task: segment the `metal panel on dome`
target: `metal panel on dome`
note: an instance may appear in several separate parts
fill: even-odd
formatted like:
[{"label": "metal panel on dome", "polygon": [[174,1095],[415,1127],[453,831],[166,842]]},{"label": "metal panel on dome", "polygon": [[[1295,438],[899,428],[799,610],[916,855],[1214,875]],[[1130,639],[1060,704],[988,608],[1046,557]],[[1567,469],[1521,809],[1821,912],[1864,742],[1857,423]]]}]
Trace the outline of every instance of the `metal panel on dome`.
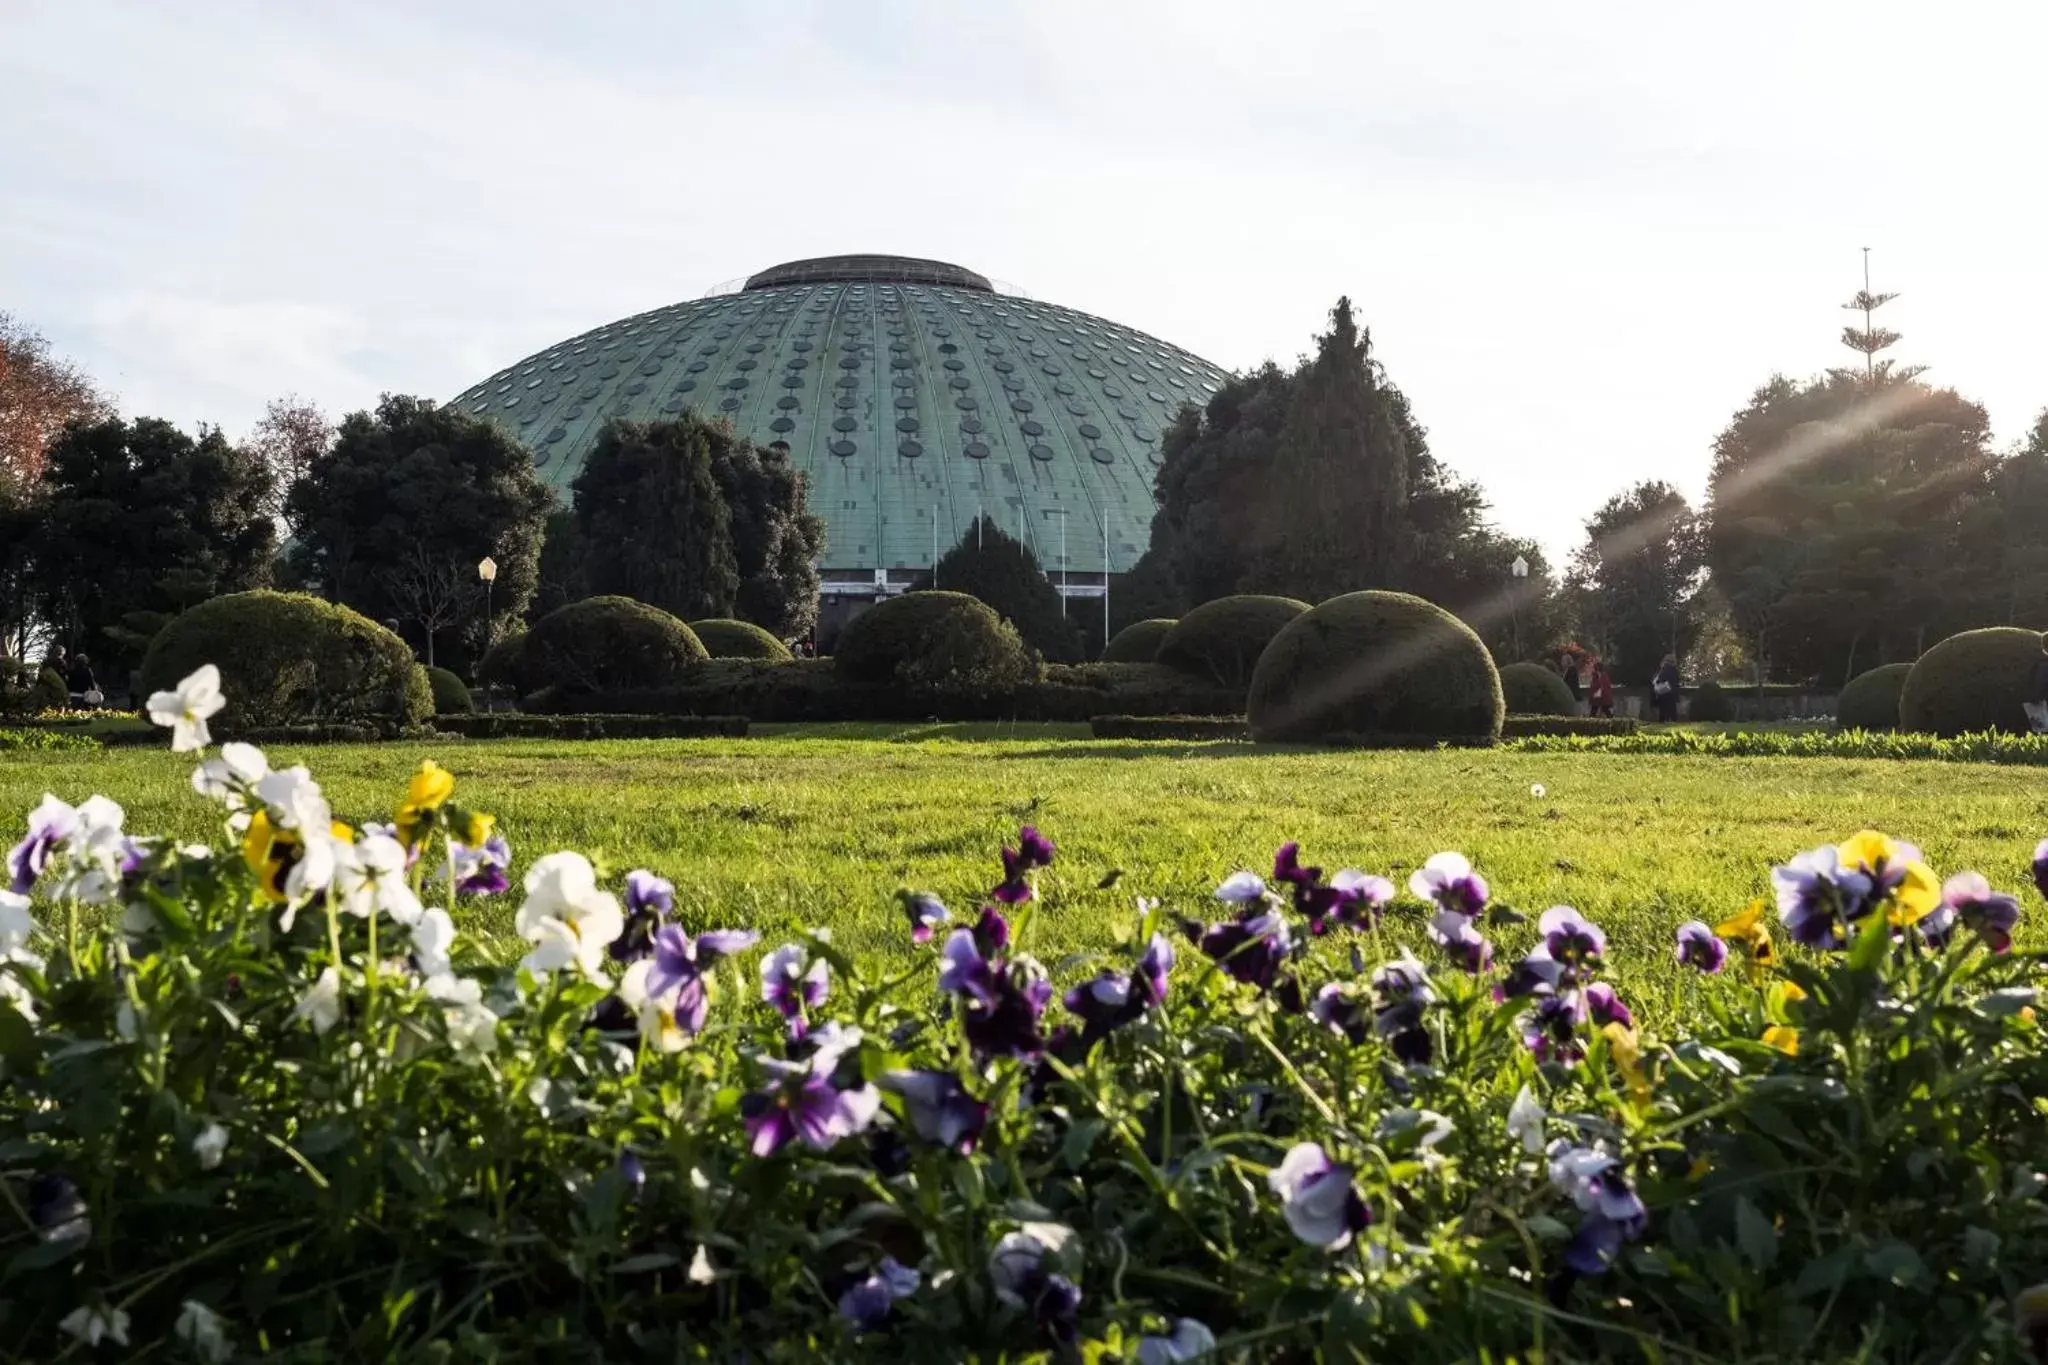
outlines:
[{"label": "metal panel on dome", "polygon": [[876,570],[920,571],[951,546],[983,511],[1030,544],[1049,573],[1127,572],[1148,544],[1161,433],[1184,403],[1203,403],[1225,377],[1217,367],[1142,333],[1074,310],[995,292],[987,278],[949,263],[895,256],[840,256],[785,263],[751,277],[741,291],[676,304],[601,327],[522,361],[454,399],[463,409],[505,422],[533,449],[541,478],[564,497],[606,419],[656,420],[688,409],[729,420],[753,441],[785,447],[809,479],[809,506],[828,523],[825,578],[873,579]]}]

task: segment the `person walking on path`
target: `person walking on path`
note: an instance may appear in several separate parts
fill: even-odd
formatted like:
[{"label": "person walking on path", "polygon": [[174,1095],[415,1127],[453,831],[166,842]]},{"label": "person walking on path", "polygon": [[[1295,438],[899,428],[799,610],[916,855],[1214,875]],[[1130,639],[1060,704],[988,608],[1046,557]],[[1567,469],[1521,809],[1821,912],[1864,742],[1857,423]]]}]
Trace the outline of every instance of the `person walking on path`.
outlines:
[{"label": "person walking on path", "polygon": [[65,678],[67,691],[73,704],[88,707],[97,707],[104,699],[91,668],[89,657],[82,653],[73,657]]},{"label": "person walking on path", "polygon": [[2033,733],[2048,734],[2048,632],[2042,635],[2042,655],[2034,662],[2028,699],[2025,708]]},{"label": "person walking on path", "polygon": [[1590,715],[1597,717],[1612,717],[1614,713],[1614,697],[1611,677],[1603,661],[1597,659],[1593,662],[1589,689]]},{"label": "person walking on path", "polygon": [[1660,721],[1669,724],[1678,721],[1680,697],[1680,678],[1675,654],[1666,654],[1652,681],[1652,692]]},{"label": "person walking on path", "polygon": [[1583,694],[1580,673],[1576,656],[1568,652],[1560,658],[1562,678],[1571,694],[1574,706],[1574,713],[1578,714]]}]

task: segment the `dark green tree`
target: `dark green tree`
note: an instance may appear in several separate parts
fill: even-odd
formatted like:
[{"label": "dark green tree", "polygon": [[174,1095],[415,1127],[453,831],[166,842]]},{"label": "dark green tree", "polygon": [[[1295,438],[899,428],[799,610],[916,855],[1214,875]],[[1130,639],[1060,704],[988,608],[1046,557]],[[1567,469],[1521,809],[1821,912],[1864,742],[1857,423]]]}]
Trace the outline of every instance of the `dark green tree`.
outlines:
[{"label": "dark green tree", "polygon": [[[285,513],[296,532],[292,568],[300,583],[379,622],[397,620],[424,656],[430,633],[441,648],[439,658],[460,667],[463,645],[476,652],[524,613],[535,591],[543,529],[553,498],[535,474],[531,454],[505,426],[415,397],[385,395],[374,410],[346,416],[333,446],[316,457],[288,496]],[[484,621],[486,599],[476,568],[486,556],[496,562],[497,577],[487,598],[493,621]],[[459,595],[458,610],[448,607],[450,595]]]},{"label": "dark green tree", "polygon": [[1603,656],[1619,682],[1648,683],[1665,653],[1687,656],[1700,629],[1698,593],[1704,573],[1703,539],[1699,521],[1681,492],[1660,481],[1645,481],[1611,498],[1587,520],[1585,541],[1574,555],[1569,582],[1578,610],[1581,643]]},{"label": "dark green tree", "polygon": [[981,517],[971,524],[960,541],[941,556],[934,575],[923,578],[918,586],[968,594],[987,604],[1013,624],[1024,641],[1051,662],[1077,662],[1082,656],[1081,636],[1074,621],[1062,614],[1060,596],[1028,546],[1001,529],[992,518]]},{"label": "dark green tree", "polygon": [[1380,377],[1370,351],[1370,333],[1356,324],[1349,298],[1339,298],[1314,357],[1294,376],[1293,391],[1269,458],[1253,530],[1249,572],[1240,582],[1241,591],[1282,592],[1314,602],[1356,589],[1400,587],[1410,558],[1407,455],[1401,429],[1378,390]]},{"label": "dark green tree", "polygon": [[711,430],[712,472],[728,507],[738,585],[734,600],[736,614],[786,641],[806,635],[815,623],[820,582],[817,566],[825,550],[826,522],[807,509],[807,477],[792,465],[786,453],[739,438],[728,427],[718,426]]},{"label": "dark green tree", "polygon": [[579,586],[590,594],[627,596],[686,619],[732,616],[741,578],[734,542],[733,517],[718,478],[718,447],[736,440],[728,427],[687,414],[677,420],[646,423],[614,421],[607,424],[573,484]]},{"label": "dark green tree", "polygon": [[196,439],[160,418],[110,419],[72,423],[50,444],[42,471],[32,554],[35,594],[42,615],[64,643],[98,657],[109,680],[137,662],[131,638],[120,633],[128,615],[180,611],[208,595],[260,587],[267,583],[275,550],[275,527],[265,511],[271,477],[260,459],[230,444],[218,429],[203,428]]}]

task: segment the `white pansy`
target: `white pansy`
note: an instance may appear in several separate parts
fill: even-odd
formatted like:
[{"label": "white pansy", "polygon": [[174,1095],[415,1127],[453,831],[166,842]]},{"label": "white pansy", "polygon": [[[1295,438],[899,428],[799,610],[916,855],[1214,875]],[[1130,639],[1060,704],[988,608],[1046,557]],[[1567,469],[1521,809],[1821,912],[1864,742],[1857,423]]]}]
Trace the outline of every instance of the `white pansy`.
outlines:
[{"label": "white pansy", "polygon": [[31,914],[29,897],[0,889],[0,960],[12,960],[16,954],[24,951],[37,930],[36,922]]},{"label": "white pansy", "polygon": [[430,978],[450,972],[451,962],[448,952],[457,935],[447,910],[437,907],[425,910],[410,929],[413,957],[421,973]]},{"label": "white pansy", "polygon": [[1539,1154],[1544,1148],[1544,1123],[1548,1115],[1525,1083],[1520,1089],[1509,1109],[1506,1124],[1510,1137],[1520,1142],[1527,1153]]},{"label": "white pansy", "polygon": [[172,729],[172,751],[187,752],[203,748],[212,741],[206,722],[227,704],[221,691],[219,670],[212,664],[206,664],[181,681],[174,690],[154,693],[147,700],[146,709],[152,723]]},{"label": "white pansy", "polygon": [[283,889],[289,901],[297,902],[327,890],[337,875],[339,841],[325,830],[310,828],[302,831],[300,856],[288,871]]},{"label": "white pansy", "polygon": [[580,853],[559,852],[539,858],[524,878],[526,897],[515,917],[515,931],[536,945],[521,965],[537,975],[571,968],[598,984],[607,981],[603,968],[608,946],[624,931],[623,916],[615,896],[597,888],[594,869]]},{"label": "white pansy", "polygon": [[128,1346],[129,1314],[120,1309],[97,1306],[76,1308],[58,1323],[61,1329],[89,1347],[95,1348],[106,1340],[122,1346]]},{"label": "white pansy", "polygon": [[256,794],[268,809],[272,822],[280,828],[300,830],[327,830],[332,822],[331,810],[317,781],[312,778],[308,769],[301,765],[265,773],[254,784]]},{"label": "white pansy", "polygon": [[331,966],[324,969],[315,983],[301,999],[290,1016],[294,1021],[303,1020],[310,1023],[317,1033],[323,1034],[331,1030],[342,1019],[343,1009],[340,976],[336,969]]},{"label": "white pansy", "polygon": [[218,756],[204,760],[194,771],[191,782],[194,790],[202,796],[227,803],[232,809],[241,807],[244,792],[254,787],[269,771],[267,758],[259,748],[243,742],[230,742],[223,745]]},{"label": "white pansy", "polygon": [[677,1021],[676,1012],[680,986],[674,987],[658,996],[649,993],[646,982],[654,966],[653,959],[642,959],[630,965],[622,976],[618,989],[619,998],[635,1015],[640,1034],[651,1046],[664,1053],[678,1052],[688,1044],[691,1034]]},{"label": "white pansy", "polygon": [[1262,879],[1254,873],[1241,870],[1230,875],[1216,890],[1214,894],[1216,900],[1232,903],[1248,903],[1260,899],[1265,893],[1266,888]]},{"label": "white pansy", "polygon": [[456,977],[444,971],[429,977],[424,984],[424,990],[429,997],[442,1005],[450,1043],[459,1051],[485,1054],[494,1053],[497,1043],[498,1016],[482,1003],[480,983],[472,979]]},{"label": "white pansy", "polygon": [[200,1360],[216,1365],[231,1358],[233,1351],[226,1335],[224,1319],[205,1305],[195,1300],[186,1300],[182,1305],[174,1327],[175,1336],[187,1345]]},{"label": "white pansy", "polygon": [[990,1277],[999,1297],[1014,1305],[1022,1302],[1021,1291],[1029,1287],[1046,1257],[1057,1254],[1073,1236],[1072,1228],[1060,1224],[1028,1222],[999,1239],[992,1251],[990,1261]]},{"label": "white pansy", "polygon": [[384,834],[369,834],[355,845],[337,844],[336,849],[335,892],[341,909],[360,918],[380,912],[407,926],[417,923],[425,909],[407,881],[406,852],[396,839]]},{"label": "white pansy", "polygon": [[[31,1023],[37,1022],[39,1018],[34,997],[30,991],[4,963],[0,963],[0,1002],[10,1006]],[[11,960],[18,962],[32,961],[24,955]],[[39,968],[41,964],[37,961],[32,964]]]},{"label": "white pansy", "polygon": [[191,1148],[202,1169],[214,1169],[220,1165],[229,1139],[229,1131],[216,1121],[209,1122],[193,1140]]},{"label": "white pansy", "polygon": [[88,905],[107,905],[116,901],[121,879],[121,864],[129,846],[122,827],[126,816],[121,805],[96,794],[76,808],[77,826],[66,846],[66,856],[52,891],[57,899],[74,898]]},{"label": "white pansy", "polygon": [[704,1285],[715,1283],[717,1279],[717,1273],[709,1258],[708,1249],[703,1244],[699,1244],[694,1251],[687,1273],[688,1281],[693,1284]]}]

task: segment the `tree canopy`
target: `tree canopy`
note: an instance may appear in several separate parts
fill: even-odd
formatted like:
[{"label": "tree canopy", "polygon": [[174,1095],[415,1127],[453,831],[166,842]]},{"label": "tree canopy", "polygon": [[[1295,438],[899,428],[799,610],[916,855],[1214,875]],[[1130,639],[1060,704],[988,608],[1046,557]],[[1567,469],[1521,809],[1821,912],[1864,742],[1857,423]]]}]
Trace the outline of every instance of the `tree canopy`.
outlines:
[{"label": "tree canopy", "polygon": [[112,415],[112,406],[77,366],[53,355],[46,339],[23,322],[0,311],[0,484],[10,484],[22,496],[37,485],[48,447],[71,420],[98,420]]},{"label": "tree canopy", "polygon": [[[542,532],[553,498],[535,474],[530,452],[500,424],[417,397],[386,395],[374,410],[347,415],[331,448],[318,455],[285,500],[286,514],[295,531],[292,565],[300,580],[377,621],[397,620],[413,642],[465,643],[477,652],[525,611],[536,585]],[[488,556],[498,568],[488,599],[493,620],[485,622],[486,598],[476,568]]]},{"label": "tree canopy", "polygon": [[1001,529],[992,518],[982,517],[972,523],[960,541],[941,556],[934,575],[926,575],[919,586],[967,594],[992,607],[1015,626],[1023,640],[1051,662],[1073,662],[1081,658],[1081,639],[1075,622],[1062,613],[1060,594],[1045,574],[1030,547]]},{"label": "tree canopy", "polygon": [[1580,641],[1604,657],[1618,680],[1648,683],[1665,654],[1687,655],[1700,629],[1698,594],[1704,570],[1703,530],[1683,494],[1662,481],[1645,481],[1611,498],[1586,521],[1586,539],[1574,556],[1568,583],[1577,610]]}]

